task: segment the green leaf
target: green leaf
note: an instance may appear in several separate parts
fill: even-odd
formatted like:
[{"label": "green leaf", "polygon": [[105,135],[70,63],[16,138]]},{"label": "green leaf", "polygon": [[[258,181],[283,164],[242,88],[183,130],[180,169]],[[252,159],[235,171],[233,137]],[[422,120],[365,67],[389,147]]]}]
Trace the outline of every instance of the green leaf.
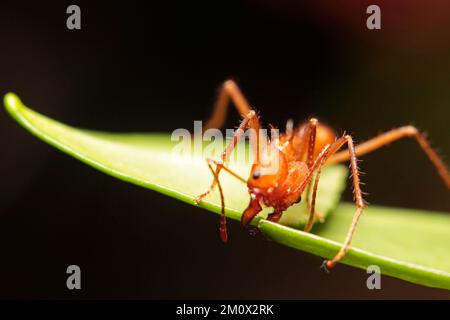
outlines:
[{"label": "green leaf", "polygon": [[[167,134],[113,134],[74,128],[53,120],[25,107],[17,96],[10,93],[5,96],[4,102],[7,109],[15,120],[37,137],[80,160],[106,173],[118,178],[165,194],[194,205],[193,198],[206,190],[211,182],[212,178],[201,153],[197,152],[192,156],[174,153],[173,149],[178,143]],[[399,209],[371,206],[365,210],[351,247],[342,263],[365,269],[370,265],[378,265],[384,274],[427,286],[450,289],[450,259],[449,255],[450,233],[450,218],[448,214],[406,209]],[[325,223],[316,225],[313,230],[314,234],[307,233],[297,230],[303,226],[307,214],[303,203],[291,207],[285,214],[279,225],[263,219],[267,214],[267,209],[252,223],[258,226],[264,235],[279,243],[326,258],[334,257],[344,238],[354,211],[354,205],[346,203],[338,204],[339,198],[346,182],[347,170],[343,165],[327,167],[323,173],[319,187],[318,209],[326,215],[332,211]],[[243,183],[225,173],[221,173],[221,181],[225,196],[227,218],[238,220],[249,199],[247,188]],[[210,211],[220,213],[219,193],[215,192],[199,205]],[[244,177],[248,176],[249,166],[237,161],[231,160],[230,167]],[[216,155],[219,150],[215,150],[211,155]],[[245,148],[238,152],[247,152]]]}]

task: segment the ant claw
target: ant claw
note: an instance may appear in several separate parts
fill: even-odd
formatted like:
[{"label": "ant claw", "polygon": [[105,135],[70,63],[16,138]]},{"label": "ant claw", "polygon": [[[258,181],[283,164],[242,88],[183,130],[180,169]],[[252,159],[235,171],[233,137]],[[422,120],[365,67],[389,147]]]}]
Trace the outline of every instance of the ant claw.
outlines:
[{"label": "ant claw", "polygon": [[330,270],[332,267],[331,262],[328,260],[324,260],[320,268],[320,269],[324,269],[326,273],[330,274]]},{"label": "ant claw", "polygon": [[197,204],[203,200],[210,192],[209,189],[208,191],[198,196],[194,199],[194,202]]},{"label": "ant claw", "polygon": [[256,235],[260,234],[260,230],[256,227],[249,227],[248,229],[248,233],[252,236],[256,236]]}]

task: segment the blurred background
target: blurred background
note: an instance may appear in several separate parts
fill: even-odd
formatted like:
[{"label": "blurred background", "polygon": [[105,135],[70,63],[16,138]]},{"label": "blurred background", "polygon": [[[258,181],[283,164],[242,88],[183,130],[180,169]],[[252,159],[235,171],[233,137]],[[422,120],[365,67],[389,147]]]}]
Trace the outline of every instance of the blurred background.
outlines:
[{"label": "blurred background", "polygon": [[[127,132],[132,131],[169,132],[179,127],[192,128],[193,120],[204,120],[209,116],[216,91],[221,82],[230,77],[239,83],[253,106],[261,113],[263,123],[283,127],[288,117],[300,121],[314,115],[341,133],[345,130],[359,142],[398,125],[413,124],[428,132],[432,142],[450,162],[450,1],[302,1],[243,0],[202,3],[165,1],[113,3],[105,1],[49,2],[2,1],[0,5],[0,94],[15,91],[27,105],[44,114],[74,126],[107,131]],[[304,299],[327,298],[450,298],[448,291],[422,287],[389,277],[382,277],[382,290],[367,291],[365,271],[341,265],[329,275],[319,270],[321,258],[287,248],[243,232],[237,223],[230,223],[230,243],[225,246],[219,241],[217,230],[218,217],[200,209],[107,176],[56,150],[33,137],[2,111],[0,115],[0,253],[0,298],[183,298],[267,298]],[[450,212],[450,196],[428,160],[413,140],[404,140],[365,157],[362,165],[369,203]],[[82,272],[82,291],[69,291],[66,287],[66,267],[71,264],[80,265]],[[81,31],[66,29],[66,7],[75,3],[81,7]],[[381,30],[366,29],[366,9],[371,3],[381,6]],[[232,111],[226,127],[238,125],[239,117]],[[344,201],[351,201],[351,190],[345,190]]]}]

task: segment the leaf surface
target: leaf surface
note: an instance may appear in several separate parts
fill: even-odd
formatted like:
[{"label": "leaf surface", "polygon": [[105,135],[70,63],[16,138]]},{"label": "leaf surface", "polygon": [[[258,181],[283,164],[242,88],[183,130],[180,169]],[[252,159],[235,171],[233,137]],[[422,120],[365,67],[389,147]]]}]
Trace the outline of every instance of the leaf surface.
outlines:
[{"label": "leaf surface", "polygon": [[[213,179],[201,152],[188,153],[173,152],[179,142],[173,141],[168,134],[130,133],[126,134],[108,133],[75,128],[56,121],[27,108],[16,95],[9,93],[4,98],[5,107],[15,120],[34,135],[60,150],[112,176],[162,193],[193,205],[193,199],[208,188]],[[378,265],[384,274],[427,286],[450,289],[450,214],[407,209],[388,208],[374,205],[366,209],[359,225],[351,247],[342,263],[365,269],[370,265]],[[353,204],[338,202],[347,181],[347,167],[340,165],[327,167],[323,172],[320,182],[317,203],[319,211],[328,216],[325,223],[315,225],[312,234],[300,231],[307,217],[304,202],[287,209],[279,225],[264,219],[268,212],[267,208],[253,222],[265,236],[281,244],[326,258],[333,258],[344,238],[355,209]],[[246,185],[224,172],[220,175],[225,197],[227,217],[239,221],[242,212],[248,204],[249,197]],[[212,212],[220,213],[220,200],[217,190],[198,205]],[[229,167],[245,178],[249,175],[250,166],[242,161],[232,160]],[[247,152],[245,146],[236,152]],[[218,149],[208,156],[218,155]]]}]

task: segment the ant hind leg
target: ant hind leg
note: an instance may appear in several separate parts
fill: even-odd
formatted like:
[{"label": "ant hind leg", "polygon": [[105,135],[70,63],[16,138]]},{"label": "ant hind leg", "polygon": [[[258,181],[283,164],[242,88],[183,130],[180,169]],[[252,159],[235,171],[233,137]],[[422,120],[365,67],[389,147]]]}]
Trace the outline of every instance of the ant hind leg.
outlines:
[{"label": "ant hind leg", "polygon": [[[444,162],[436,151],[431,147],[424,134],[419,131],[415,126],[403,126],[383,133],[378,136],[371,139],[356,146],[355,151],[355,155],[360,156],[365,155],[393,142],[408,137],[414,137],[417,142],[423,151],[428,157],[434,166],[439,175],[449,190],[450,188],[450,172]],[[340,163],[348,160],[351,158],[350,154],[345,150],[335,154],[328,159],[327,164]]]},{"label": "ant hind leg", "polygon": [[226,80],[221,86],[213,108],[213,112],[212,114],[206,123],[204,130],[211,128],[221,128],[224,124],[229,103],[231,99],[237,110],[242,117],[245,117],[251,109],[250,105],[245,97],[242,93],[237,84],[232,80]]}]

